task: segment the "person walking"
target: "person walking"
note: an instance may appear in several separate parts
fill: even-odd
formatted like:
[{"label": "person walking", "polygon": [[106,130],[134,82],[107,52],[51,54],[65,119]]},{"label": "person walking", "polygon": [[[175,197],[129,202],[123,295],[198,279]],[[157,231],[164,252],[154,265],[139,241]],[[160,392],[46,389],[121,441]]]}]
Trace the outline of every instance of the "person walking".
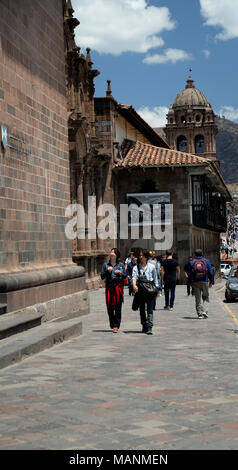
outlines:
[{"label": "person walking", "polygon": [[130,295],[134,296],[134,293],[132,281],[132,275],[133,269],[137,262],[137,258],[135,257],[133,257],[130,263],[128,263],[126,272],[128,279],[128,283],[129,295],[132,296]]},{"label": "person walking", "polygon": [[153,310],[157,309],[156,308],[156,299],[158,295],[161,296],[162,288],[162,284],[160,272],[160,268],[157,260],[155,257],[155,252],[153,251],[149,251],[149,257],[148,262],[152,264],[155,267],[157,275],[158,283],[158,292],[156,296],[154,298],[154,303]]},{"label": "person walking", "polygon": [[175,299],[175,295],[176,283],[180,278],[180,268],[178,262],[173,257],[173,250],[167,250],[166,253],[167,258],[163,261],[161,265],[162,269],[162,281],[164,284],[165,303],[164,310],[173,310],[174,303]]},{"label": "person walking", "polygon": [[156,268],[157,272],[159,286],[159,290],[158,295],[159,297],[162,296],[162,292],[163,288],[162,282],[161,265],[161,258],[159,257],[156,258],[157,262]]},{"label": "person walking", "polygon": [[[188,257],[188,261],[185,265],[184,268],[184,272],[186,280],[187,290],[187,294],[188,296],[190,295],[191,283],[190,285],[188,277],[190,261],[192,261],[193,257],[191,256]],[[192,294],[193,296],[193,291]]]},{"label": "person walking", "polygon": [[[149,258],[149,251],[145,249],[140,251],[139,260],[141,261],[135,265],[133,269],[132,277],[133,287],[134,291],[138,297],[138,301],[140,312],[140,316],[142,328],[142,332],[152,336],[153,320],[153,314],[154,298],[157,292],[155,292],[152,294],[145,293],[140,285],[140,281],[147,280],[151,282],[158,290],[159,287],[158,280],[155,266],[148,262]],[[146,313],[145,308],[147,311]]]},{"label": "person walking", "polygon": [[189,281],[192,285],[194,291],[195,299],[196,311],[199,319],[204,318],[208,318],[209,291],[209,287],[210,289],[214,283],[214,275],[212,267],[210,261],[204,257],[201,249],[196,249],[195,254],[195,258],[191,261],[189,267]]},{"label": "person walking", "polygon": [[120,327],[121,319],[122,303],[124,299],[124,280],[126,277],[126,273],[124,265],[120,260],[120,253],[117,248],[113,248],[110,253],[109,261],[104,263],[102,267],[101,274],[102,280],[105,280],[106,288],[105,292],[106,298],[106,302],[109,321],[110,326],[114,333],[117,333]]},{"label": "person walking", "polygon": [[127,272],[127,267],[129,263],[131,263],[133,256],[134,258],[134,253],[135,252],[131,251],[125,261],[125,269]]}]

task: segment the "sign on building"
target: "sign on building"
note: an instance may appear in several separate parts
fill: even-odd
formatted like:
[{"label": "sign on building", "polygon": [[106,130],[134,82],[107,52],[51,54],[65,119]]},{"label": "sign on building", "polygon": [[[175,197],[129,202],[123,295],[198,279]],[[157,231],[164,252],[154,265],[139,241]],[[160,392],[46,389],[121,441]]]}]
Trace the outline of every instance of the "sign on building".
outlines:
[{"label": "sign on building", "polygon": [[[164,221],[165,204],[170,204],[170,194],[171,193],[167,192],[159,193],[128,193],[127,198],[128,206],[133,205],[135,211],[137,210],[139,216],[134,218],[139,221],[133,222],[131,218],[131,214],[129,212],[129,218],[128,222],[129,226],[137,225],[139,223],[140,226],[148,224],[150,225],[153,218],[153,205],[161,205],[161,216],[162,218],[159,224],[162,222],[166,225],[170,224],[172,222],[169,220]],[[141,211],[142,207],[145,207],[148,206],[148,216],[150,217],[145,217],[145,212]],[[158,222],[153,221],[154,224]]]}]

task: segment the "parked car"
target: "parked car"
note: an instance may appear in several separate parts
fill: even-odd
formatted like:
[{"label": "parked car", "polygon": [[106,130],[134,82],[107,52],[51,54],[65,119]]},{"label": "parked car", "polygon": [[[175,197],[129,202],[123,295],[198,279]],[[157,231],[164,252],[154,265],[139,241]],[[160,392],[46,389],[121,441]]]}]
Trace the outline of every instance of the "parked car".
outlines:
[{"label": "parked car", "polygon": [[229,276],[226,282],[226,285],[225,296],[227,302],[238,299],[238,278],[236,275],[236,268],[232,268]]},{"label": "parked car", "polygon": [[224,276],[229,276],[231,270],[231,266],[229,264],[223,263],[225,264],[221,264],[220,267],[221,274]]}]

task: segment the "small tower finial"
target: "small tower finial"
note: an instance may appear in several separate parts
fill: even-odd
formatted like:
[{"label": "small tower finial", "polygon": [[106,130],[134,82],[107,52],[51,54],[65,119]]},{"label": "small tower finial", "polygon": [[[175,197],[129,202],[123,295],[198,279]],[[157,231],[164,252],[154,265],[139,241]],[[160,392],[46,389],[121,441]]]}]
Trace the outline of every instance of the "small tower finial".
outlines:
[{"label": "small tower finial", "polygon": [[86,60],[88,64],[89,67],[91,68],[93,64],[91,57],[90,50],[91,50],[90,48],[86,48],[87,53]]},{"label": "small tower finial", "polygon": [[107,80],[107,89],[106,96],[112,96],[111,84],[111,80]]},{"label": "small tower finial", "polygon": [[74,10],[73,9],[72,5],[71,0],[67,0],[66,8],[67,12],[67,16],[71,18],[73,17]]},{"label": "small tower finial", "polygon": [[192,78],[190,77],[192,76],[189,76],[186,83],[187,83],[186,88],[196,88],[194,86],[194,82]]}]

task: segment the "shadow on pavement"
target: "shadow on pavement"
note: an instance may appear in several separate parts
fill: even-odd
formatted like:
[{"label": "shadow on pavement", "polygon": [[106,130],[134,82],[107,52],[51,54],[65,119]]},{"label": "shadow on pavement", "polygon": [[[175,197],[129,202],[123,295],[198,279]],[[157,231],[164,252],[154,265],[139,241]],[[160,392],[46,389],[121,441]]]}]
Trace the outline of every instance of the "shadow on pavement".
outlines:
[{"label": "shadow on pavement", "polygon": [[199,318],[195,317],[188,317],[187,316],[183,317],[185,319],[192,320],[196,320]]},{"label": "shadow on pavement", "polygon": [[227,328],[226,331],[230,331],[236,334],[238,333],[238,330],[229,328]]},{"label": "shadow on pavement", "polygon": [[128,334],[145,334],[141,332],[143,331],[137,330],[124,330],[123,333]]},{"label": "shadow on pavement", "polygon": [[95,329],[91,331],[95,332],[99,332],[100,334],[100,332],[105,333],[112,333],[112,330],[106,329]]}]

